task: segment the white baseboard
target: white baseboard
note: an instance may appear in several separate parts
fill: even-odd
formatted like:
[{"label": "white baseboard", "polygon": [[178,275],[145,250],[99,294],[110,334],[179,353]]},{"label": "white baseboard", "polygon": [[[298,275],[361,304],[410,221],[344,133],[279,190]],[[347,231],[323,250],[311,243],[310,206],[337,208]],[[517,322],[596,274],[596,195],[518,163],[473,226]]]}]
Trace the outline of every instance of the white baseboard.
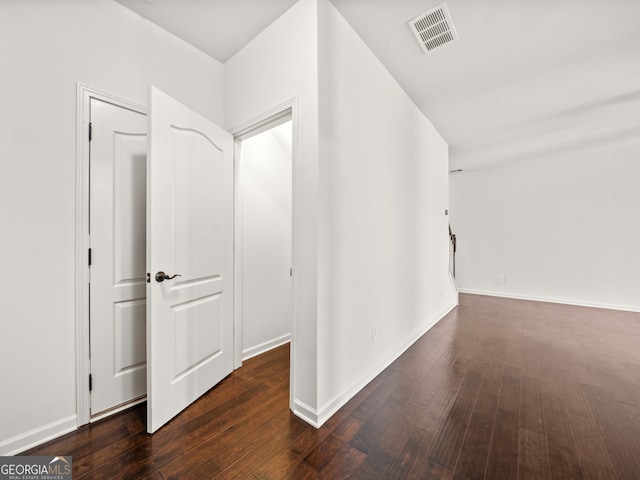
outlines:
[{"label": "white baseboard", "polygon": [[318,415],[316,410],[303,402],[298,400],[294,400],[294,404],[293,413],[307,423],[316,428],[318,428],[322,425],[318,423]]},{"label": "white baseboard", "polygon": [[[6,440],[0,441],[0,456],[12,456],[25,451],[29,449],[77,429],[77,415],[70,416],[18,435]],[[61,455],[66,454],[63,452],[55,452]]]},{"label": "white baseboard", "polygon": [[322,407],[316,415],[317,421],[317,429],[321,426],[335,413],[378,375],[399,357],[421,337],[457,306],[453,304],[446,307],[437,314],[416,332],[398,349],[395,352],[380,363],[344,392],[336,396]]},{"label": "white baseboard", "polygon": [[242,351],[242,360],[245,361],[251,358],[266,352],[280,346],[290,342],[291,334],[287,334],[280,337],[276,338],[255,346],[247,348]]},{"label": "white baseboard", "polygon": [[535,301],[588,307],[633,312],[640,312],[640,307],[636,306],[626,306],[592,302],[585,302],[576,300],[555,298],[551,297],[542,297],[527,295],[495,292],[466,289],[459,289],[460,293],[491,296],[495,297],[515,299]]}]

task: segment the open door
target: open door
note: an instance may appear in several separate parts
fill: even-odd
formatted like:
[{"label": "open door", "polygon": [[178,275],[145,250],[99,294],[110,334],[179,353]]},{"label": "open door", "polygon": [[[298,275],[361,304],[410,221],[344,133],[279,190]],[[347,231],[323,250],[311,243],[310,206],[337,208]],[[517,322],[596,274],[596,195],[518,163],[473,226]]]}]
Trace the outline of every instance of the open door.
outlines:
[{"label": "open door", "polygon": [[148,119],[149,144],[147,166],[147,265],[149,269],[147,291],[147,432],[153,433],[230,373],[233,367],[233,139],[230,134],[157,89],[151,86]]}]

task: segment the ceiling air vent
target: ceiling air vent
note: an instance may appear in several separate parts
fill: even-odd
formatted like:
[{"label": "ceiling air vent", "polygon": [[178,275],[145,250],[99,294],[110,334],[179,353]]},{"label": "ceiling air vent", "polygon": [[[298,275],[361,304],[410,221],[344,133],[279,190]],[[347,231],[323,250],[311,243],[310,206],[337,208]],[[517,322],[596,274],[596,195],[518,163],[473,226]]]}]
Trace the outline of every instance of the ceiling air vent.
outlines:
[{"label": "ceiling air vent", "polygon": [[410,27],[417,39],[425,54],[433,51],[457,39],[457,34],[447,7],[445,2],[422,14],[409,22]]}]

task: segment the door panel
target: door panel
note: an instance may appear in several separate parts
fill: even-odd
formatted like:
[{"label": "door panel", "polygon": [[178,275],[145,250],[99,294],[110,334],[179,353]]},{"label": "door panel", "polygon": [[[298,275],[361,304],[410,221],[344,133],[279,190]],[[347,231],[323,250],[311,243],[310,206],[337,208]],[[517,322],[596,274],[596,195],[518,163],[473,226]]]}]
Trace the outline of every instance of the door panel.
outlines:
[{"label": "door panel", "polygon": [[[148,304],[147,319],[148,407],[147,428],[151,434],[230,373],[233,366],[233,142],[231,135],[152,86],[150,95],[147,222],[148,259],[152,280],[147,287]],[[181,276],[161,281],[155,280],[156,272]]]},{"label": "door panel", "polygon": [[[115,274],[119,282],[141,281],[145,279],[146,269],[146,134],[134,137],[117,134],[115,146],[116,150],[114,176],[114,201],[117,220],[114,224],[115,254]],[[141,119],[145,124],[146,133],[146,117]]]},{"label": "door panel", "polygon": [[172,307],[173,313],[172,322],[174,326],[174,333],[176,348],[176,355],[173,382],[180,378],[188,372],[218,355],[222,354],[223,349],[222,340],[222,329],[221,294],[214,294],[194,301]]},{"label": "door panel", "polygon": [[92,98],[91,103],[92,140],[90,144],[90,228],[92,255],[90,297],[90,339],[92,388],[90,409],[92,416],[142,396],[146,394],[146,284],[145,280],[146,218],[146,175],[147,123],[145,115]]},{"label": "door panel", "polygon": [[[139,365],[145,365],[146,361],[146,327],[145,323],[146,311],[146,298],[139,299],[115,304],[115,319],[114,332],[116,341],[114,358],[115,370],[117,376],[125,374],[129,371]],[[138,393],[141,395],[146,393],[146,377],[143,382],[139,385]]]},{"label": "door panel", "polygon": [[[181,167],[175,170],[175,237],[176,267],[183,275],[182,281],[200,280],[212,274],[217,275],[221,273],[223,246],[221,237],[223,230],[221,211],[223,204],[224,152],[199,132],[182,130],[172,127],[171,132],[175,147],[175,163]],[[205,204],[208,208],[197,208]]]}]

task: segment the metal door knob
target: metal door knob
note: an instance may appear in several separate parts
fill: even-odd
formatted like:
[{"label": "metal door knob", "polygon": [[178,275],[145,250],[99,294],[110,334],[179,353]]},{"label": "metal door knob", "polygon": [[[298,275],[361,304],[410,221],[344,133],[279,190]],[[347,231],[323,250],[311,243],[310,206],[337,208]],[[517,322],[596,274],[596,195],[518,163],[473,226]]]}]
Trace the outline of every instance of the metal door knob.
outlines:
[{"label": "metal door knob", "polygon": [[165,280],[170,280],[176,277],[182,276],[179,274],[175,274],[171,276],[167,275],[164,271],[160,271],[155,274],[155,280],[158,282],[162,282]]}]

